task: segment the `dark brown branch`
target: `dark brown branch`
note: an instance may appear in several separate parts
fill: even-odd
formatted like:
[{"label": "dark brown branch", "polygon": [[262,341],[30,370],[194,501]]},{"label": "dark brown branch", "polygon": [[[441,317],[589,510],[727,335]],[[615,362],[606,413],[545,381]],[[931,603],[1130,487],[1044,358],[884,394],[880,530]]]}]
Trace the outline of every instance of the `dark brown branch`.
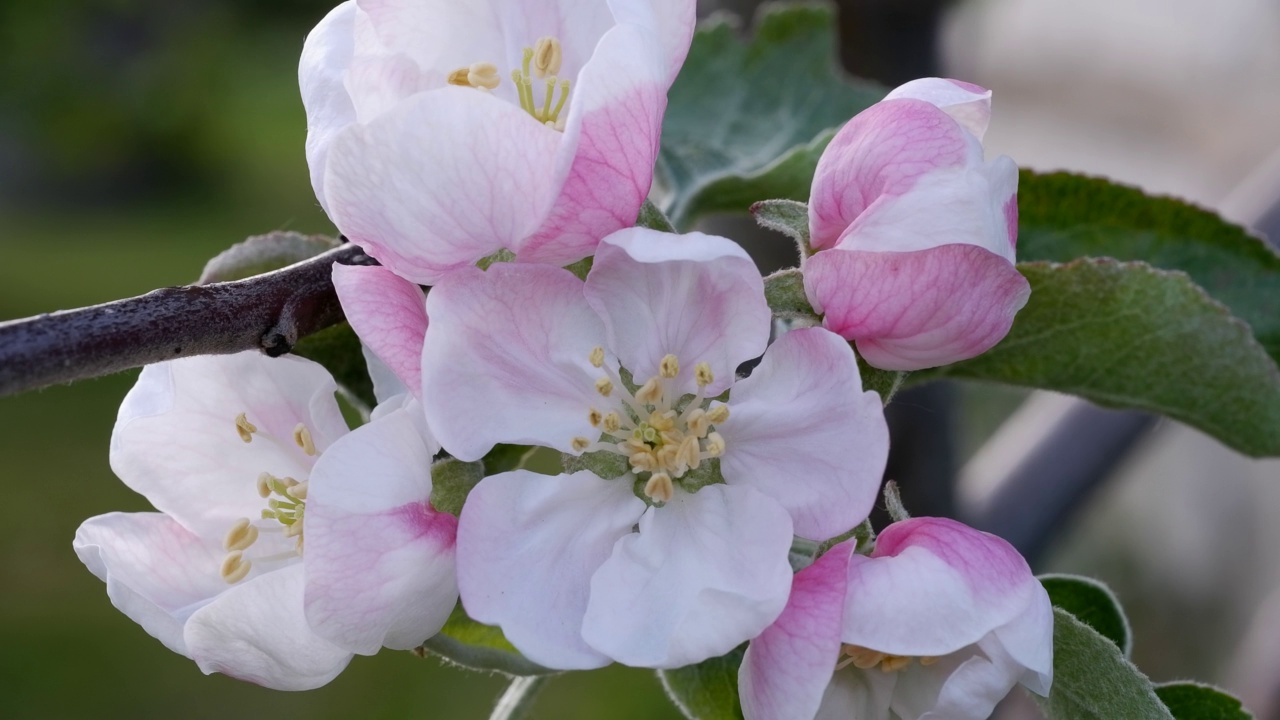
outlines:
[{"label": "dark brown branch", "polygon": [[298,339],[344,320],[331,280],[331,268],[334,263],[353,265],[375,264],[358,246],[345,244],[313,258],[282,269],[239,281],[158,289],[139,297],[0,323],[0,396],[113,373],[159,361],[205,354],[227,354],[256,348],[274,357],[289,352]]}]

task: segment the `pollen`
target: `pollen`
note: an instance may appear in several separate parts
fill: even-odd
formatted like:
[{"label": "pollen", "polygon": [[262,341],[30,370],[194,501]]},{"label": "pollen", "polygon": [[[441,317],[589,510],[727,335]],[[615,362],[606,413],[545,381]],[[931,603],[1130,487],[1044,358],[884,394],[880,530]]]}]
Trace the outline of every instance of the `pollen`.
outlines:
[{"label": "pollen", "polygon": [[235,424],[237,432],[241,440],[246,443],[251,443],[253,433],[258,432],[258,428],[247,419],[247,414],[242,412],[235,419]]},{"label": "pollen", "polygon": [[600,427],[603,421],[603,415],[598,409],[593,408],[589,410],[588,419],[592,427]]},{"label": "pollen", "polygon": [[704,387],[714,382],[714,375],[709,364],[706,361],[697,363],[695,367],[695,378],[696,382],[699,387]]},{"label": "pollen", "polygon": [[591,365],[597,368],[601,368],[603,365],[605,357],[605,353],[604,348],[600,346],[596,346],[591,351],[589,355],[589,361]]},{"label": "pollen", "polygon": [[595,386],[596,391],[601,395],[608,398],[612,393],[614,388],[612,381],[608,378],[601,378],[596,381]]},{"label": "pollen", "polygon": [[583,452],[593,444],[590,439],[580,436],[572,438],[571,445],[572,449],[576,452]]},{"label": "pollen", "polygon": [[296,444],[307,456],[315,456],[317,452],[311,433],[304,423],[298,423],[293,432],[293,437]]},{"label": "pollen", "polygon": [[617,432],[621,427],[621,417],[617,411],[611,411],[605,415],[602,422],[603,428],[606,433],[613,434]]},{"label": "pollen", "polygon": [[662,377],[668,379],[676,378],[679,374],[680,367],[677,356],[673,354],[667,354],[662,359],[659,366],[659,372]]}]

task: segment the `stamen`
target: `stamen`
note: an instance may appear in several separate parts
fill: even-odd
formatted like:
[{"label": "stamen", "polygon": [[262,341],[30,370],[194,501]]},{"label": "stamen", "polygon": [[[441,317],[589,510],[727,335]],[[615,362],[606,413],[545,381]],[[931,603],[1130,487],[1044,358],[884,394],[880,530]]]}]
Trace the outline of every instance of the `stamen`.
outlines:
[{"label": "stamen", "polygon": [[604,348],[600,346],[596,346],[591,351],[589,355],[589,360],[592,365],[597,368],[601,368],[604,364],[605,354]]},{"label": "stamen", "polygon": [[588,419],[592,427],[600,427],[603,420],[603,416],[601,412],[594,408],[589,409]]},{"label": "stamen", "polygon": [[559,130],[563,130],[563,123],[557,120],[569,96],[570,80],[562,80],[560,83],[560,90],[561,94],[556,106],[551,112],[548,119],[549,122],[556,121],[555,128]]},{"label": "stamen", "polygon": [[923,656],[919,658],[920,664],[927,667],[933,665],[941,659],[939,656]]},{"label": "stamen", "polygon": [[598,393],[605,397],[609,397],[613,390],[614,386],[612,381],[608,378],[601,378],[596,381],[595,386]]},{"label": "stamen", "polygon": [[532,51],[534,75],[539,78],[558,74],[560,70],[563,56],[562,47],[559,41],[553,37],[541,37],[536,42]]},{"label": "stamen", "polygon": [[257,482],[257,490],[260,497],[264,499],[269,497],[272,493],[272,483],[279,480],[269,473],[264,472],[259,475]]},{"label": "stamen", "polygon": [[701,408],[695,408],[687,415],[686,424],[689,430],[694,437],[701,438],[705,437],[711,425],[707,412]]},{"label": "stamen", "polygon": [[679,364],[677,356],[673,354],[667,354],[661,359],[659,368],[661,377],[669,379],[677,377],[679,373]]},{"label": "stamen", "polygon": [[449,75],[447,79],[448,84],[456,86],[468,87],[472,86],[471,82],[469,78],[470,72],[470,68],[464,67],[453,71]]},{"label": "stamen", "polygon": [[258,529],[251,524],[249,518],[241,518],[234,523],[224,538],[224,549],[228,551],[243,551],[255,543],[259,535]]},{"label": "stamen", "polygon": [[308,493],[309,483],[304,481],[305,482],[297,482],[288,488],[287,493],[294,498],[300,501],[305,501]]},{"label": "stamen", "polygon": [[653,406],[658,404],[661,399],[663,390],[658,376],[650,379],[635,393],[636,400],[645,405]]},{"label": "stamen", "polygon": [[557,79],[553,76],[547,82],[546,91],[542,111],[537,117],[544,120],[549,123],[555,123],[550,118],[551,104],[554,97],[555,86]]},{"label": "stamen", "polygon": [[710,366],[706,361],[697,363],[695,367],[695,378],[696,382],[699,387],[704,387],[710,384],[714,381],[714,375]]},{"label": "stamen", "polygon": [[904,669],[911,663],[911,657],[893,656],[887,656],[881,663],[881,670],[886,673],[893,672]]},{"label": "stamen", "polygon": [[721,456],[725,450],[725,442],[723,437],[717,432],[711,432],[707,437],[705,451],[707,457],[713,458]]},{"label": "stamen", "polygon": [[708,421],[715,426],[723,423],[729,418],[730,411],[727,405],[721,404],[710,409],[707,414]]},{"label": "stamen", "polygon": [[608,433],[613,434],[619,431],[622,425],[620,415],[615,411],[611,411],[603,417],[603,429]]},{"label": "stamen", "polygon": [[468,69],[467,76],[467,81],[471,86],[491,90],[499,86],[500,80],[497,67],[493,63],[485,62],[473,63]]},{"label": "stamen", "polygon": [[588,438],[580,436],[572,438],[571,446],[574,451],[580,453],[585,451],[593,443]]},{"label": "stamen", "polygon": [[645,486],[644,491],[645,495],[657,502],[666,503],[672,499],[674,492],[674,486],[670,476],[666,473],[660,472],[652,474]]},{"label": "stamen", "polygon": [[298,423],[293,432],[294,440],[297,445],[303,450],[306,455],[311,456],[316,455],[316,448],[314,444],[312,436],[308,428],[302,423]]},{"label": "stamen", "polygon": [[220,574],[223,580],[229,584],[234,584],[245,578],[250,571],[252,566],[252,562],[243,557],[243,553],[237,550],[230,553],[224,558],[220,568]]},{"label": "stamen", "polygon": [[252,434],[258,431],[258,428],[247,419],[247,414],[242,412],[235,419],[235,423],[238,435],[243,442],[248,443],[252,442]]}]

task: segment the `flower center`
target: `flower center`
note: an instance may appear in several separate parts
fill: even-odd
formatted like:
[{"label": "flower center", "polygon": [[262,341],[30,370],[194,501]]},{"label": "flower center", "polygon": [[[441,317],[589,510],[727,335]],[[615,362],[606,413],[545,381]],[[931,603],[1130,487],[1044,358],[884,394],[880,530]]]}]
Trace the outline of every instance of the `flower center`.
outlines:
[{"label": "flower center", "polygon": [[[562,66],[563,53],[560,41],[553,37],[543,37],[538,39],[532,48],[524,47],[522,67],[512,70],[511,77],[515,87],[520,107],[538,121],[554,129],[564,131],[564,121],[560,116],[569,97],[571,81],[556,77]],[[448,84],[491,91],[499,86],[501,78],[497,65],[490,62],[479,62],[454,70],[448,77]],[[545,85],[541,106],[538,105],[534,87],[534,78],[544,81]]]},{"label": "flower center", "polygon": [[725,452],[725,439],[713,428],[729,418],[728,406],[705,399],[705,389],[714,379],[710,365],[700,361],[695,367],[696,391],[691,397],[681,393],[674,382],[680,371],[679,359],[673,354],[666,355],[660,363],[659,372],[632,393],[617,375],[604,363],[604,349],[596,346],[588,357],[593,366],[604,370],[605,376],[595,381],[595,389],[603,397],[614,401],[614,406],[603,412],[594,407],[589,410],[590,423],[603,431],[596,442],[580,436],[573,439],[572,447],[579,452],[604,451],[625,455],[632,471],[645,481],[644,494],[657,503],[667,503],[673,495],[675,482],[706,460],[719,457]]},{"label": "flower center", "polygon": [[[250,572],[254,563],[267,563],[288,560],[303,555],[303,525],[308,482],[290,477],[281,478],[264,471],[257,478],[258,495],[266,501],[266,508],[261,510],[259,519],[240,518],[233,523],[224,537],[223,546],[227,553],[220,566],[220,575],[228,584],[234,584],[244,579]],[[293,549],[266,555],[250,556],[246,552],[258,542],[263,533],[280,533],[284,538],[293,540]],[[318,453],[311,433],[304,423],[299,423],[293,430],[292,442],[308,456],[314,456]],[[246,412],[236,416],[235,424],[238,435],[246,443],[251,443],[260,430],[248,420]]]},{"label": "flower center", "polygon": [[[851,644],[843,644],[840,652],[841,656],[836,665],[837,671],[851,664],[860,669],[869,669],[879,666],[882,671],[887,673],[900,671],[908,667],[914,658],[910,656],[900,656],[888,654]],[[929,666],[938,661],[939,657],[923,656],[919,658],[921,666]]]}]

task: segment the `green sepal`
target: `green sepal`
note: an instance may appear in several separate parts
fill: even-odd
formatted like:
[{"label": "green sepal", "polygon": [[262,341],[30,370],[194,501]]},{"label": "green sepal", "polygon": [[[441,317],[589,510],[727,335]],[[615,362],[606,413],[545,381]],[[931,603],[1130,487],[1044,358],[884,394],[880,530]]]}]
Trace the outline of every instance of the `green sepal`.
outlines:
[{"label": "green sepal", "polygon": [[806,295],[801,272],[797,267],[778,271],[764,278],[765,298],[774,316],[780,318],[798,318],[810,320],[816,323],[820,319],[811,306]]},{"label": "green sepal", "polygon": [[780,233],[794,240],[802,258],[814,254],[810,245],[810,236],[808,212],[808,206],[803,202],[781,199],[758,201],[750,207],[750,212],[760,226]]},{"label": "green sepal", "polygon": [[467,669],[502,673],[515,676],[530,676],[554,674],[560,672],[542,666],[524,657],[505,637],[500,628],[479,623],[469,617],[459,602],[441,632],[424,642],[419,649],[419,655],[433,654],[451,663]]},{"label": "green sepal", "polygon": [[452,458],[446,458],[433,463],[431,470],[432,491],[430,498],[431,505],[435,510],[459,517],[469,492],[486,476],[484,462],[466,462]]},{"label": "green sepal", "polygon": [[742,720],[743,714],[738,694],[738,671],[747,647],[745,643],[726,655],[683,668],[658,671],[658,676],[670,699],[689,720]]}]

